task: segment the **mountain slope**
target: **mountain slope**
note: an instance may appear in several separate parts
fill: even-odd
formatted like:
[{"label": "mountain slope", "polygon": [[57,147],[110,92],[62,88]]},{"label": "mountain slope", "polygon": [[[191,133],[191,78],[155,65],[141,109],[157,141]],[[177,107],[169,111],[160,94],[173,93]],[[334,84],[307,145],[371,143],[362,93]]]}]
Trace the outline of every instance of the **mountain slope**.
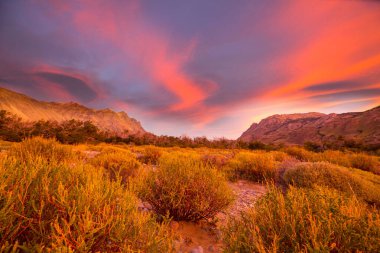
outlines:
[{"label": "mountain slope", "polygon": [[134,134],[145,133],[145,131],[137,120],[131,118],[124,112],[115,112],[109,109],[97,110],[91,109],[77,103],[70,102],[66,103],[45,102],[39,101],[19,93],[6,89],[0,87],[0,110],[5,110],[18,116],[27,121],[48,120],[62,122],[62,121],[74,119],[82,121],[92,121],[100,130],[108,131],[121,136],[126,135],[126,131],[130,134]]},{"label": "mountain slope", "polygon": [[326,142],[332,142],[343,139],[346,140],[353,140],[367,144],[380,144],[380,107],[377,107],[364,112],[357,112],[338,114],[307,113],[301,114],[296,114],[274,115],[264,119],[257,123],[252,124],[249,129],[244,132],[239,139],[246,142],[253,141],[259,141],[267,143],[302,144],[307,141],[319,143]]}]

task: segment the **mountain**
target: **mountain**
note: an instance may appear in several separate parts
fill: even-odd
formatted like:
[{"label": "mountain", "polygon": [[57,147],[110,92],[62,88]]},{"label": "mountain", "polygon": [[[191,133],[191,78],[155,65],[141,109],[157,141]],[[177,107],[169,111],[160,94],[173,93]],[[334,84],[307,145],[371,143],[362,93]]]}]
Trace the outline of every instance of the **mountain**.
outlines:
[{"label": "mountain", "polygon": [[124,112],[115,112],[109,109],[95,110],[73,102],[65,103],[47,102],[39,101],[19,93],[0,87],[0,110],[5,110],[20,117],[21,118],[26,121],[30,121],[47,120],[60,122],[73,119],[83,121],[90,121],[101,130],[111,132],[120,136],[124,136],[128,134],[139,134],[146,133],[138,121],[130,117]]},{"label": "mountain", "polygon": [[302,144],[308,141],[318,143],[333,142],[339,140],[352,140],[366,144],[380,144],[380,106],[363,112],[353,112],[338,114],[326,114],[313,112],[311,113],[304,113],[277,115],[270,116],[262,120],[258,123],[254,123],[243,133],[239,139],[246,142],[255,141],[260,141],[266,143]]}]

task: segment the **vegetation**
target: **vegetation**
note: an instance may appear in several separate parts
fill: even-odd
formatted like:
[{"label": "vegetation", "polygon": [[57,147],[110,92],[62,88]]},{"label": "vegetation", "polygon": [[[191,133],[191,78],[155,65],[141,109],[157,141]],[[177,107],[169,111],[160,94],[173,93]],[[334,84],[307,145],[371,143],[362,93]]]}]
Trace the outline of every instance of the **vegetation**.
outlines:
[{"label": "vegetation", "polygon": [[283,177],[285,182],[294,186],[301,187],[312,188],[315,186],[323,186],[340,191],[347,194],[353,194],[366,201],[380,205],[380,185],[376,185],[369,181],[361,178],[356,175],[347,168],[335,165],[325,162],[318,162],[314,163],[302,163],[296,164],[293,168],[289,169],[285,172]]},{"label": "vegetation", "polygon": [[269,192],[252,208],[243,214],[241,218],[232,219],[224,230],[224,240],[226,247],[225,252],[380,252],[380,211],[369,208],[354,196],[349,197],[341,194],[335,190],[319,187],[312,189],[302,189],[291,187],[284,196],[280,189],[271,186]]},{"label": "vegetation", "polygon": [[151,171],[146,177],[144,186],[140,190],[140,197],[145,201],[149,202],[157,213],[164,216],[168,215],[176,220],[184,220],[195,221],[212,217],[218,212],[227,207],[233,201],[233,196],[222,174],[214,168],[203,164],[198,155],[192,154],[172,153],[163,155],[159,161],[159,168],[155,171]]},{"label": "vegetation", "polygon": [[[253,207],[231,217],[223,232],[226,252],[378,252],[380,248],[380,181],[378,156],[347,150],[320,150],[314,152],[301,147],[287,147],[276,150],[250,150],[232,147],[238,142],[209,142],[205,139],[178,138],[166,143],[167,147],[160,147],[152,145],[132,145],[132,142],[108,143],[96,143],[102,139],[85,143],[70,145],[59,143],[71,143],[70,138],[76,135],[60,135],[65,137],[59,141],[37,137],[29,138],[17,143],[0,140],[0,252],[14,251],[121,252],[172,252],[177,234],[169,224],[171,219],[181,221],[217,220],[216,215],[227,208],[235,199],[227,180],[247,180],[261,184],[269,181],[268,191]],[[146,137],[127,137],[145,144]],[[137,206],[151,204],[148,212],[142,211]],[[16,127],[7,121],[0,121],[4,125]],[[219,145],[224,148],[211,148],[206,145]],[[42,130],[44,136],[55,137]],[[182,144],[172,147],[179,139]],[[85,140],[92,139],[86,135],[81,137]]]},{"label": "vegetation", "polygon": [[[204,147],[216,149],[235,149],[258,150],[263,150],[267,151],[280,150],[284,148],[284,144],[268,144],[257,141],[245,142],[238,140],[230,140],[223,138],[210,140],[205,137],[198,137],[192,138],[185,136],[178,137],[162,135],[163,136],[157,136],[149,133],[132,135],[121,137],[109,132],[100,131],[92,122],[88,121],[69,120],[62,122],[40,120],[35,122],[24,122],[18,117],[4,110],[0,110],[0,139],[7,141],[19,142],[26,138],[30,138],[36,136],[55,139],[64,144],[93,143],[103,143],[101,142],[116,144],[148,145],[160,147],[168,147],[197,148]],[[352,141],[345,140],[337,146],[330,143],[319,144],[311,142],[305,142],[305,149],[299,149],[298,151],[302,150],[306,151],[321,152],[327,150],[350,150],[356,152],[364,151],[379,154],[380,145],[366,145]],[[289,152],[292,152],[290,148]]]},{"label": "vegetation", "polygon": [[225,169],[231,180],[241,179],[245,179],[257,182],[273,181],[278,179],[278,171],[276,166],[276,162],[273,155],[270,153],[266,153],[240,152],[226,164]]},{"label": "vegetation", "polygon": [[132,153],[128,152],[113,152],[109,153],[103,153],[97,156],[89,162],[96,167],[102,167],[105,171],[109,178],[114,181],[120,179],[123,184],[126,184],[129,178],[137,174],[141,166],[140,162],[136,159]]},{"label": "vegetation", "polygon": [[96,252],[100,251],[131,252],[141,251],[146,252],[170,252],[172,245],[172,235],[166,223],[158,224],[153,214],[138,212],[136,205],[137,199],[133,194],[127,191],[120,181],[112,181],[103,176],[104,172],[101,168],[94,167],[88,164],[83,164],[80,159],[76,159],[71,149],[49,140],[33,139],[24,142],[12,148],[11,152],[0,160],[0,251],[13,249],[20,250],[45,251],[54,250],[69,252]]}]

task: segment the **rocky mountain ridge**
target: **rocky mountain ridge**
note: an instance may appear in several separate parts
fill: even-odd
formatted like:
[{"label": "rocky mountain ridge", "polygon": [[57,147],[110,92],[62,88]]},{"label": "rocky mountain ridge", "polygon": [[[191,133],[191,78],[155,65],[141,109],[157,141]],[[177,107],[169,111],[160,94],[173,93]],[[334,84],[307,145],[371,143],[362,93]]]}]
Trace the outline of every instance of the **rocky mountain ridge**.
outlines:
[{"label": "rocky mountain ridge", "polygon": [[46,102],[40,101],[19,93],[0,87],[0,110],[5,110],[20,117],[25,121],[30,121],[47,120],[60,122],[73,119],[83,121],[90,121],[101,130],[110,132],[121,136],[125,136],[131,134],[142,134],[146,132],[141,125],[140,122],[133,118],[129,117],[127,113],[123,112],[115,112],[109,109],[105,109],[97,110],[89,108],[75,102],[62,103],[54,102]]},{"label": "rocky mountain ridge", "polygon": [[333,113],[329,114],[317,113],[318,112],[290,114],[275,115],[265,118],[258,123],[254,123],[240,136],[239,140],[248,142],[253,141],[260,141],[265,143],[284,144],[303,144],[308,141],[319,143],[332,142],[340,140],[351,140],[366,144],[380,144],[380,106],[363,112],[353,112],[338,114]]}]

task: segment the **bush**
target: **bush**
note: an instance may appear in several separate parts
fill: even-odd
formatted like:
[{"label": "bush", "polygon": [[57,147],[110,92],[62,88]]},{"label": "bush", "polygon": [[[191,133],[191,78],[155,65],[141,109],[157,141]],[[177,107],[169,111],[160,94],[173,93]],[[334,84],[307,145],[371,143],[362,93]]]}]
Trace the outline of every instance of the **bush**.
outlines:
[{"label": "bush", "polygon": [[284,149],[284,152],[297,159],[301,161],[315,161],[316,157],[317,154],[313,152],[309,151],[306,150],[300,147],[294,146],[290,147],[288,147]]},{"label": "bush", "polygon": [[20,143],[14,144],[9,150],[9,155],[16,157],[21,161],[25,162],[26,161],[42,158],[51,163],[60,163],[80,157],[77,153],[74,153],[71,147],[59,144],[58,142],[53,139],[44,139],[40,137],[32,137],[34,138],[27,139]]},{"label": "bush", "polygon": [[146,146],[144,149],[143,153],[138,159],[143,163],[147,164],[151,164],[155,165],[159,162],[158,161],[162,154],[162,152],[160,149],[160,148],[153,146]]},{"label": "bush", "polygon": [[[172,247],[172,234],[166,223],[158,224],[152,214],[140,213],[137,209],[137,200],[135,196],[126,190],[120,182],[113,182],[103,176],[103,170],[97,169],[90,165],[81,163],[72,166],[71,163],[51,161],[57,157],[61,159],[56,153],[60,154],[62,146],[55,144],[50,149],[45,147],[28,150],[35,150],[34,159],[28,159],[22,162],[14,156],[3,157],[0,162],[0,249],[7,251],[12,249],[30,251],[48,251],[55,250],[69,252],[137,252],[169,252]],[[30,140],[20,144],[23,152],[25,146],[29,147]],[[47,154],[53,154],[48,162],[44,156]],[[38,141],[47,144],[51,142]]]},{"label": "bush", "polygon": [[329,187],[348,194],[355,194],[359,197],[369,202],[373,203],[380,204],[380,186],[376,185],[369,181],[363,179],[352,173],[349,169],[328,163],[324,162],[318,162],[314,163],[302,163],[296,164],[293,168],[289,169],[284,173],[283,178],[286,184],[290,184],[299,187],[313,188],[315,185]]},{"label": "bush", "polygon": [[233,198],[232,193],[227,184],[223,175],[218,171],[212,167],[204,165],[198,155],[190,154],[186,155],[175,151],[174,153],[166,154],[161,157],[159,161],[159,168],[155,171],[151,171],[146,177],[139,194],[142,200],[149,202],[157,213],[163,215],[168,215],[176,220],[183,220],[196,221],[205,218],[211,218],[218,212],[224,209],[232,202]]},{"label": "bush", "polygon": [[291,187],[284,197],[281,190],[272,186],[267,194],[256,203],[254,207],[243,213],[242,218],[232,218],[224,230],[224,240],[226,247],[225,252],[334,252],[380,252],[380,214],[378,210],[371,209],[354,197],[347,197],[334,190],[319,187],[315,189],[299,189]]},{"label": "bush", "polygon": [[351,166],[355,168],[361,169],[363,170],[372,172],[376,174],[380,174],[380,164],[377,158],[375,157],[363,154],[358,153],[350,156]]},{"label": "bush", "polygon": [[225,164],[226,165],[229,159],[226,155],[215,153],[216,154],[211,153],[207,153],[202,156],[202,161],[209,166],[214,166],[218,168],[222,168]]},{"label": "bush", "polygon": [[231,180],[242,179],[250,180],[256,182],[263,182],[267,180],[277,180],[278,176],[278,172],[276,167],[276,163],[273,156],[269,153],[265,153],[241,152],[229,161],[225,167],[225,170]]},{"label": "bush", "polygon": [[96,167],[103,167],[109,176],[111,180],[116,180],[119,178],[121,178],[122,183],[125,184],[131,176],[135,176],[141,166],[140,162],[134,157],[134,155],[128,152],[115,152],[111,153],[103,153],[90,160],[90,163]]}]

